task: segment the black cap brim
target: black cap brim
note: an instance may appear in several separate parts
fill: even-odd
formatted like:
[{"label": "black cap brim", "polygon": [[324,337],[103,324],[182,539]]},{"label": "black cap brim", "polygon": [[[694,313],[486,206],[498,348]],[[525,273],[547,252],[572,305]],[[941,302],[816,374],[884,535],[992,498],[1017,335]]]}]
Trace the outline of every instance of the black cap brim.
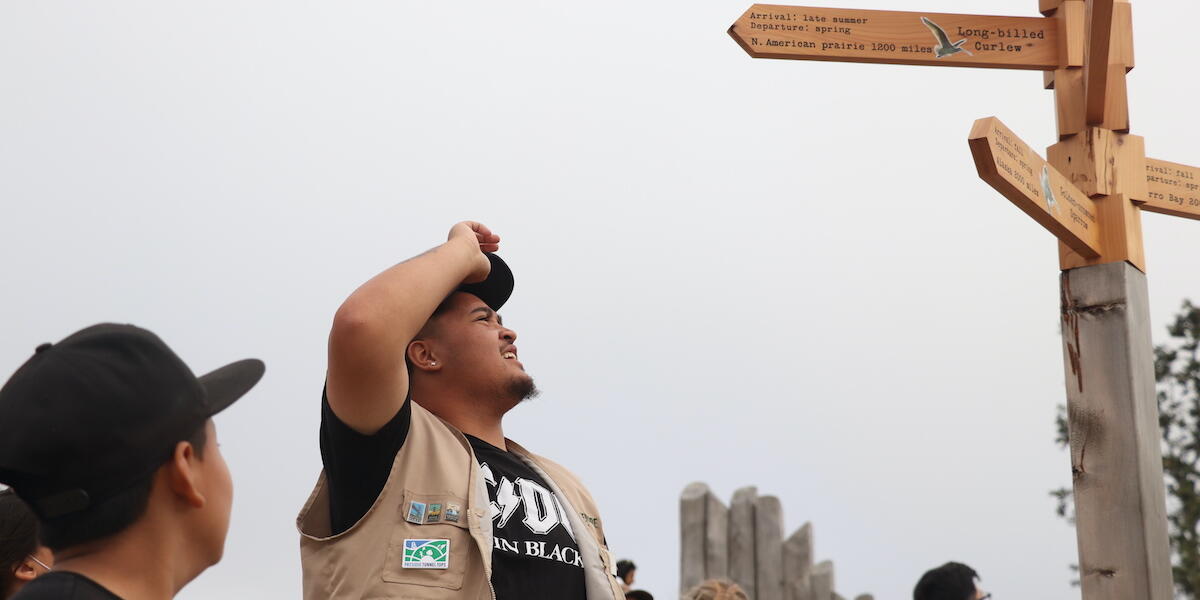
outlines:
[{"label": "black cap brim", "polygon": [[514,279],[512,271],[504,261],[497,255],[493,253],[485,253],[491,263],[491,269],[487,278],[480,282],[460,285],[457,290],[475,295],[485,302],[494,311],[499,311],[511,295],[514,288]]},{"label": "black cap brim", "polygon": [[262,377],[265,371],[265,364],[259,359],[244,359],[225,366],[197,378],[197,380],[206,393],[205,403],[211,417],[225,409],[255,386]]}]

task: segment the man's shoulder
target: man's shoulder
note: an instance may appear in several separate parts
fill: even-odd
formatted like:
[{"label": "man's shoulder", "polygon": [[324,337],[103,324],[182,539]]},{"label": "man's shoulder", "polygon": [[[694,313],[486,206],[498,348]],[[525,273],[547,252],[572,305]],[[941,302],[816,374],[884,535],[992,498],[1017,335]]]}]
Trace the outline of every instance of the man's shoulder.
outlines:
[{"label": "man's shoulder", "polygon": [[83,575],[71,572],[61,571],[55,571],[38,577],[22,588],[20,592],[14,596],[12,600],[121,600],[120,598],[99,584]]}]

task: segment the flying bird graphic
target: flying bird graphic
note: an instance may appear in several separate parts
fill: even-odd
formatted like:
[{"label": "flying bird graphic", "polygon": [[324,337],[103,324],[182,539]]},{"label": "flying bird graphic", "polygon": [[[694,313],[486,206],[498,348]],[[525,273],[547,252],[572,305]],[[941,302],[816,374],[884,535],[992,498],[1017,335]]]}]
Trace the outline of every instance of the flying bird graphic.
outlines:
[{"label": "flying bird graphic", "polygon": [[968,55],[973,55],[971,52],[961,47],[969,40],[964,39],[951,43],[947,35],[943,29],[931,20],[922,16],[921,20],[926,27],[931,31],[939,43],[934,49],[935,56],[940,59],[960,52],[964,52]]},{"label": "flying bird graphic", "polygon": [[1046,199],[1048,212],[1057,213],[1056,204],[1057,203],[1051,186],[1048,165],[1044,165],[1042,170],[1040,179],[1043,193],[1044,193]]}]

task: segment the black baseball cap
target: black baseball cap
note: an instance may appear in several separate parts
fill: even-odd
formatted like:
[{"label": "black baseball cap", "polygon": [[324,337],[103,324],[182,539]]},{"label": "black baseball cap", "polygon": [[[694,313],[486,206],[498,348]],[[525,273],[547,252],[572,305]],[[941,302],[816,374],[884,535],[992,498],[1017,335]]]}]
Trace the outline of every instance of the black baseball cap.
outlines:
[{"label": "black baseball cap", "polygon": [[498,255],[488,252],[484,252],[491,263],[491,269],[487,278],[480,282],[461,285],[455,290],[472,294],[480,298],[494,311],[499,311],[511,295],[514,288],[514,278],[511,270],[508,266]]},{"label": "black baseball cap", "polygon": [[156,334],[132,325],[98,324],[76,332],[56,344],[41,344],[0,390],[0,481],[10,486],[45,520],[89,509],[143,481],[168,459],[177,443],[192,436],[207,420],[250,390],[264,374],[264,363],[256,359],[239,360],[198,378]]}]

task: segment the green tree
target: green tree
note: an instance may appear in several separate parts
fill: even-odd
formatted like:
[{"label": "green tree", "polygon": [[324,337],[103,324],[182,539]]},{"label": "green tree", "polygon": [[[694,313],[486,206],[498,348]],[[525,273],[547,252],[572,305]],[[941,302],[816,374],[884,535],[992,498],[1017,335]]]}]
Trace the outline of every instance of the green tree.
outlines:
[{"label": "green tree", "polygon": [[[1167,342],[1154,348],[1154,359],[1160,427],[1162,438],[1163,465],[1167,496],[1167,512],[1174,581],[1178,597],[1190,600],[1200,600],[1200,350],[1200,308],[1185,300],[1180,311],[1167,329],[1170,337]],[[1061,488],[1050,493],[1057,501],[1057,514],[1074,523],[1070,488]],[[1060,405],[1057,417],[1057,442],[1065,448],[1068,444],[1066,408]]]}]

